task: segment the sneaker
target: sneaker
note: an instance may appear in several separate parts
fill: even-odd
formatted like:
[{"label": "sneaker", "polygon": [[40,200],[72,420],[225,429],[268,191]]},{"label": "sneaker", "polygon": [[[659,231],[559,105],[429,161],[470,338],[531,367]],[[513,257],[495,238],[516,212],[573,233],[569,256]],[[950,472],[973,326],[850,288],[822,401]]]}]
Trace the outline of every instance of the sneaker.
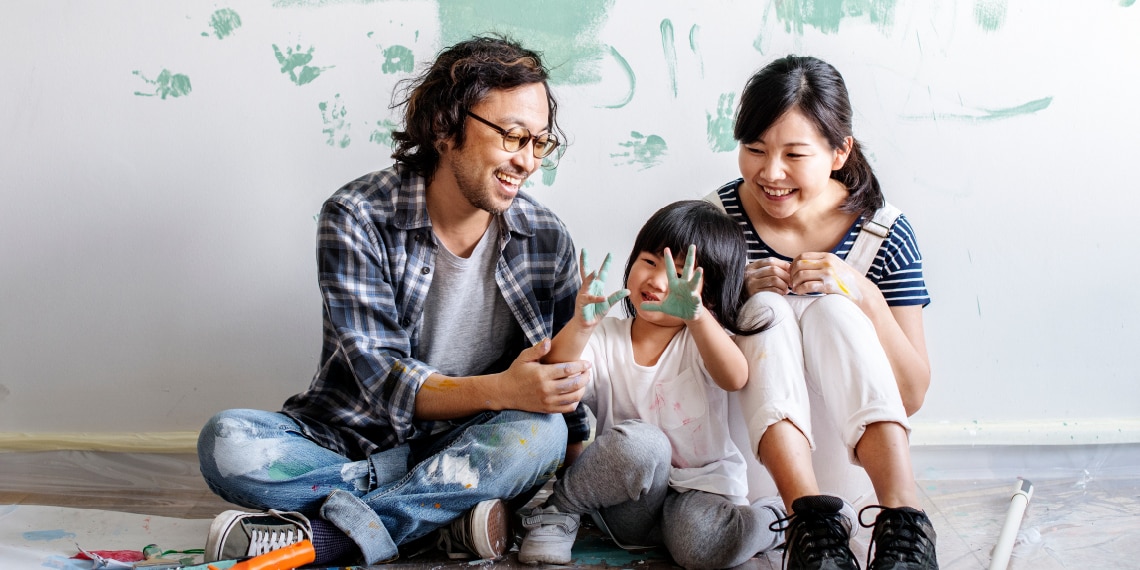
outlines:
[{"label": "sneaker", "polygon": [[[876,505],[866,507],[860,511],[860,525],[869,528],[873,526],[871,542],[868,548],[868,570],[937,570],[938,566],[936,555],[936,534],[930,520],[924,512],[910,507],[891,508]],[[881,509],[873,525],[862,524],[862,512],[873,508]],[[874,550],[873,562],[870,557],[872,546]]]},{"label": "sneaker", "polygon": [[527,533],[519,549],[518,558],[519,562],[530,565],[543,564],[551,564],[566,565],[571,563],[572,559],[571,551],[580,525],[580,515],[560,512],[554,505],[543,508],[536,508],[523,517],[522,525]]},{"label": "sneaker", "polygon": [[440,530],[437,546],[446,552],[449,558],[458,559],[475,557],[485,560],[494,560],[502,557],[510,546],[509,533],[509,520],[507,510],[502,500],[494,499],[480,502],[473,508]]},{"label": "sneaker", "polygon": [[252,513],[234,510],[225,511],[215,518],[209,530],[204,555],[204,562],[239,559],[256,556],[294,544],[303,540],[312,540],[312,528],[308,518],[300,513],[271,510],[261,513]]},{"label": "sneaker", "polygon": [[[783,500],[778,496],[766,496],[758,499],[751,504],[752,509],[765,509],[771,512],[773,519],[778,522],[787,518]],[[762,549],[760,553],[766,552],[782,543],[784,539],[784,533],[782,529],[773,529],[770,524],[768,529],[773,532],[770,545]]]},{"label": "sneaker", "polygon": [[844,501],[836,497],[824,495],[799,497],[792,504],[793,514],[772,524],[770,528],[774,531],[784,531],[786,536],[784,559],[785,567],[789,570],[859,570],[849,544],[854,521],[844,514]]}]

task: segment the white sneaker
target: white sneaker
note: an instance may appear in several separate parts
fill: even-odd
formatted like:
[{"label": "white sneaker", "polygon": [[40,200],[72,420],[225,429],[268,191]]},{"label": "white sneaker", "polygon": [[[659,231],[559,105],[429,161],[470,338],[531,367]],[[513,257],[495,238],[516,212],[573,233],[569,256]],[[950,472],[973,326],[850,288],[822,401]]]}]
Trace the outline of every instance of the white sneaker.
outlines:
[{"label": "white sneaker", "polygon": [[311,522],[301,513],[270,510],[262,513],[253,513],[234,510],[228,510],[215,517],[209,529],[204,556],[204,562],[227,560],[256,556],[294,544],[303,540],[312,540]]},{"label": "white sneaker", "polygon": [[579,527],[580,515],[560,512],[556,507],[550,506],[544,508],[536,508],[523,518],[522,526],[528,531],[522,543],[518,555],[519,562],[530,565],[545,564],[556,564],[563,565],[570,564],[572,560],[571,552]]},{"label": "white sneaker", "polygon": [[504,502],[498,498],[481,502],[447,526],[441,529],[437,543],[438,547],[446,552],[449,558],[460,559],[475,557],[484,560],[495,560],[501,558],[511,545],[509,533],[510,525],[509,517]]}]

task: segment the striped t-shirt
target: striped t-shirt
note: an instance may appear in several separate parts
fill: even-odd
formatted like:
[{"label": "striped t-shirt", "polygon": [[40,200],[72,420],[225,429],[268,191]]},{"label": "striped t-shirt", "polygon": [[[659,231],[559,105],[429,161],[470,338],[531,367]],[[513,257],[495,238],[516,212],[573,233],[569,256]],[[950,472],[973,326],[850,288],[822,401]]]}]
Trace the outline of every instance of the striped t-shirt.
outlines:
[{"label": "striped t-shirt", "polygon": [[[931,301],[923,278],[922,257],[914,233],[905,215],[900,215],[890,230],[889,235],[880,248],[866,276],[879,287],[889,306],[926,305]],[[762,241],[743,209],[739,197],[739,187],[743,180],[738,179],[719,188],[717,193],[727,213],[736,220],[746,235],[748,262],[773,257],[790,262],[792,259],[773,250]],[[841,259],[846,259],[853,246],[865,220],[865,216],[860,216],[849,229],[844,238],[831,252]]]}]

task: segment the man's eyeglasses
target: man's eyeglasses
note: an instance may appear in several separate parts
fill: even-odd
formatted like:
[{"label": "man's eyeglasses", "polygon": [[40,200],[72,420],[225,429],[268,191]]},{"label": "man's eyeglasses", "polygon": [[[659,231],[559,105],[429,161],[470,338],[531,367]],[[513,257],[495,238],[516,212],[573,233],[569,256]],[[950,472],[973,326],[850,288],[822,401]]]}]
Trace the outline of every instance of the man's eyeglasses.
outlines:
[{"label": "man's eyeglasses", "polygon": [[546,133],[535,136],[528,129],[520,127],[505,129],[467,110],[467,115],[493,129],[502,136],[503,149],[509,152],[517,152],[533,140],[534,141],[533,154],[535,158],[541,159],[551,155],[561,143],[556,136],[550,133]]}]

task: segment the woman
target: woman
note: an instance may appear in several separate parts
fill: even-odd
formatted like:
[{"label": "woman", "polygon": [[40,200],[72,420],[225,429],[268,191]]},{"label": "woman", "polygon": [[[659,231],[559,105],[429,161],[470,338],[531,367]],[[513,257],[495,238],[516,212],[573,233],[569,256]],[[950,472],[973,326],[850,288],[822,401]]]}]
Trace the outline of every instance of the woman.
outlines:
[{"label": "woman", "polygon": [[[766,332],[737,339],[750,364],[750,379],[740,395],[753,449],[774,480],[790,514],[786,521],[789,568],[858,568],[848,544],[857,517],[841,498],[821,494],[811,458],[816,437],[842,440],[851,462],[866,469],[879,503],[872,536],[875,557],[868,568],[937,568],[934,532],[928,517],[921,511],[909,453],[907,418],[921,407],[931,378],[920,310],[930,301],[922,275],[922,260],[909,221],[886,204],[877,180],[852,133],[850,103],[843,79],[834,67],[816,58],[789,56],[771,63],[749,79],[742,96],[735,126],[741,178],[720,188],[715,196],[745,230],[749,248],[745,290],[750,297],[743,318],[769,312],[773,322]],[[809,390],[822,409],[833,430],[813,435]]]}]

